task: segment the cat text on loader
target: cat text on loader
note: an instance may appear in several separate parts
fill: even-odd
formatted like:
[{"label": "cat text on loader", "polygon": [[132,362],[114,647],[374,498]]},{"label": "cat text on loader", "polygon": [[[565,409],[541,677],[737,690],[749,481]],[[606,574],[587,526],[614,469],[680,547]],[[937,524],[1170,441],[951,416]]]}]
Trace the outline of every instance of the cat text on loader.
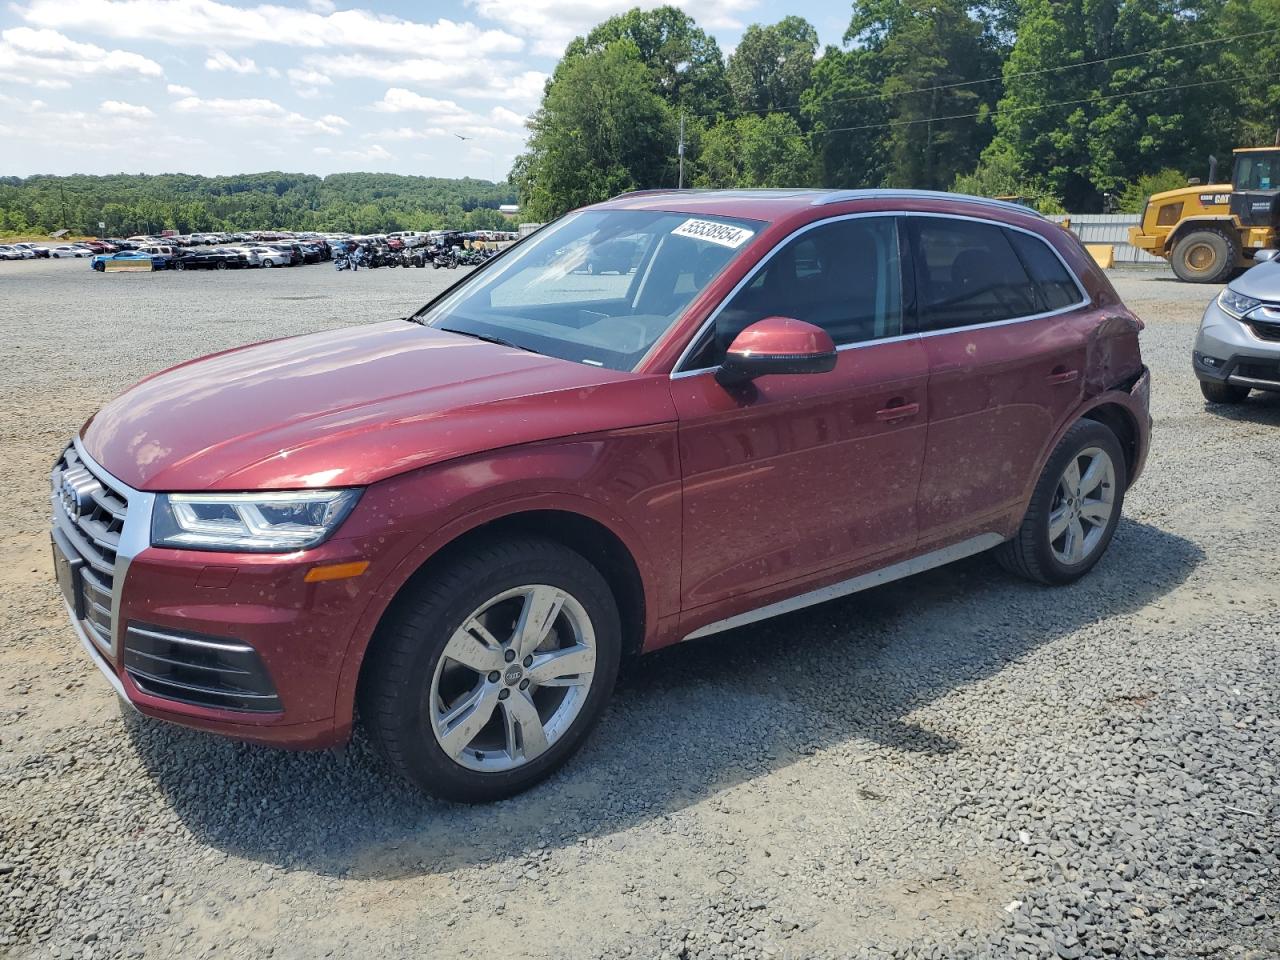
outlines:
[{"label": "cat text on loader", "polygon": [[1252,257],[1258,250],[1277,247],[1277,229],[1280,225],[1280,147],[1234,149],[1232,184],[1215,184],[1216,160],[1211,157],[1209,183],[1155,194],[1146,203],[1139,226],[1129,229],[1129,243],[1154,255],[1168,259],[1175,274],[1183,281],[1212,283],[1226,281],[1234,271],[1253,265]]}]

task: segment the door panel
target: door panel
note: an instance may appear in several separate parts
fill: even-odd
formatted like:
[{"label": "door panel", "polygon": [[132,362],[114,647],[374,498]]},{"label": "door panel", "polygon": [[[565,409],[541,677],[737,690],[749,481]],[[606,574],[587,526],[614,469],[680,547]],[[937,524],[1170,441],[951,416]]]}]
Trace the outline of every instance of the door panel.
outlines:
[{"label": "door panel", "polygon": [[825,571],[850,567],[875,554],[908,548],[915,542],[917,488],[925,450],[927,415],[927,357],[919,339],[908,337],[841,350],[835,370],[827,374],[763,377],[740,389],[726,390],[708,372],[671,381],[679,420],[684,494],[684,549],[682,607],[688,609]]},{"label": "door panel", "polygon": [[1064,265],[1042,238],[997,223],[966,217],[914,216],[906,218],[917,294],[918,321],[929,368],[928,396],[930,413],[926,454],[921,480],[918,519],[922,549],[996,527],[1004,527],[1021,505],[1046,446],[1058,426],[1081,402],[1087,330],[1092,326],[1093,310],[1069,308],[1084,297]]}]

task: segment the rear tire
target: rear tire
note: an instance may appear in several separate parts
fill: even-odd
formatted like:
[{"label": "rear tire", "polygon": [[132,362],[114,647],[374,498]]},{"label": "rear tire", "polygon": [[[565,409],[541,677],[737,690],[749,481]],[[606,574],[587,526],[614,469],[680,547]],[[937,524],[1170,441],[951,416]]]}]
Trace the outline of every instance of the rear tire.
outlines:
[{"label": "rear tire", "polygon": [[[1109,545],[1121,515],[1127,482],[1126,463],[1119,440],[1107,426],[1084,418],[1073,424],[1050,456],[1035,489],[1023,521],[1014,537],[994,550],[996,558],[1007,571],[1045,585],[1066,585],[1085,575],[1100,560]],[[1069,478],[1073,469],[1076,479],[1074,492]],[[1096,463],[1099,473],[1096,478],[1089,474]]]},{"label": "rear tire", "polygon": [[1225,282],[1237,266],[1239,243],[1235,235],[1218,228],[1191,231],[1179,239],[1173,247],[1170,263],[1176,276],[1186,282],[1212,283]]},{"label": "rear tire", "polygon": [[1224,383],[1201,380],[1200,389],[1206,401],[1216,404],[1235,405],[1242,403],[1247,399],[1250,393],[1250,388],[1228,383]]},{"label": "rear tire", "polygon": [[[486,543],[454,556],[427,579],[412,583],[379,629],[362,676],[359,697],[360,715],[376,748],[403,776],[428,793],[453,802],[488,802],[523,791],[551,775],[577,750],[600,716],[612,692],[621,653],[621,627],[615,598],[601,574],[581,555],[557,543],[538,539]],[[521,644],[519,624],[532,615],[544,625],[528,634],[537,644]],[[574,650],[573,671],[554,673],[556,656]],[[545,600],[559,597],[554,609]]]}]

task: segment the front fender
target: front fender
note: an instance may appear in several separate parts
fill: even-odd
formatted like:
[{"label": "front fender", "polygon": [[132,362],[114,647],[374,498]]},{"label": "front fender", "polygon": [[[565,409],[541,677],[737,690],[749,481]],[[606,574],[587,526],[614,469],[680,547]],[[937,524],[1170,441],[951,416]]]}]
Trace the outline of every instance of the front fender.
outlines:
[{"label": "front fender", "polygon": [[381,522],[386,543],[398,555],[372,588],[344,657],[334,704],[334,725],[344,736],[350,729],[360,669],[377,626],[400,590],[423,565],[448,545],[485,524],[531,511],[559,511],[583,516],[608,529],[629,550],[639,573],[647,610],[644,645],[650,646],[662,618],[678,611],[681,538],[681,489],[675,424],[662,424],[505,449],[426,468],[373,485],[363,495],[360,511],[375,524]]}]

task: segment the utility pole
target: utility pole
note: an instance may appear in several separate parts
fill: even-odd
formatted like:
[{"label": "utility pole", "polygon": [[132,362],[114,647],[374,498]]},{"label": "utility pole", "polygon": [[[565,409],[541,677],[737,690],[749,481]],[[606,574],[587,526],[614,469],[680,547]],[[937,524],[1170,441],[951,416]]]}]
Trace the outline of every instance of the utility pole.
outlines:
[{"label": "utility pole", "polygon": [[678,160],[679,171],[678,176],[678,189],[683,189],[684,169],[685,141],[685,117],[683,111],[680,116],[679,123]]}]

